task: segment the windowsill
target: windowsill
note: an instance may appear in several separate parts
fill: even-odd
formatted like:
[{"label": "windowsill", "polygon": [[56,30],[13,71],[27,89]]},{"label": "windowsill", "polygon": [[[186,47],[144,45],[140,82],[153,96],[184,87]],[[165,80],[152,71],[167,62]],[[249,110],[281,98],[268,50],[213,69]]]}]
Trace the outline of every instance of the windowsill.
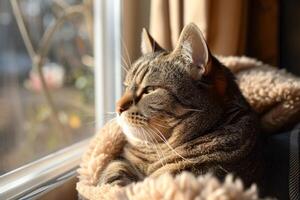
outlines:
[{"label": "windowsill", "polygon": [[[75,171],[80,162],[81,156],[87,146],[89,139],[84,140],[71,146],[56,152],[52,154],[34,162],[8,173],[0,177],[0,199],[14,199],[24,197],[28,198],[30,197],[25,195],[31,195],[30,198],[36,197],[49,190],[76,175]],[[35,190],[35,193],[30,193]]]}]

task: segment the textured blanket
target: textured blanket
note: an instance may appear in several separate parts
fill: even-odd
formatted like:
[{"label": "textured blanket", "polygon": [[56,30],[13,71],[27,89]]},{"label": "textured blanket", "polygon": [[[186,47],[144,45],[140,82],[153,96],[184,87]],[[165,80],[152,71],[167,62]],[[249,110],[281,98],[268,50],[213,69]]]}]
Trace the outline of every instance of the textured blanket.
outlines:
[{"label": "textured blanket", "polygon": [[[131,184],[125,187],[107,185],[97,186],[99,176],[109,162],[121,153],[123,147],[126,143],[125,138],[115,120],[111,120],[101,129],[91,141],[87,151],[83,156],[79,171],[79,181],[77,184],[77,188],[79,195],[82,199],[116,199],[125,200],[129,199],[138,200],[170,200],[217,199],[236,199],[247,200],[258,199],[258,192],[255,185],[246,190],[239,179],[234,180],[231,175],[227,176],[224,182],[221,182],[209,174],[204,176],[196,177],[189,173],[184,172],[174,177],[168,174],[165,174],[157,178],[147,178],[141,182]],[[220,61],[230,68],[236,76],[239,85],[242,92],[253,108],[260,115],[262,125],[264,132],[273,133],[299,120],[300,106],[300,79],[286,72],[246,57],[219,57]]]},{"label": "textured blanket", "polygon": [[275,133],[282,129],[290,127],[300,120],[300,78],[293,75],[287,72],[283,69],[279,70],[278,68],[268,65],[254,59],[246,57],[218,57],[218,59],[234,73],[237,79],[237,82],[243,94],[255,111],[260,115],[262,128],[263,128],[263,133]]}]

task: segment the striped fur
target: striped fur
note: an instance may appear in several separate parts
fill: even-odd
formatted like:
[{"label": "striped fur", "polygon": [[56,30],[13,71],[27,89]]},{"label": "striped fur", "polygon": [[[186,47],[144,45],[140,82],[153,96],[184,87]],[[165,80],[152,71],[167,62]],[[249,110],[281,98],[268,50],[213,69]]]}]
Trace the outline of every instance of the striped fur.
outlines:
[{"label": "striped fur", "polygon": [[241,93],[231,72],[217,60],[214,56],[210,54],[205,42],[198,28],[191,24],[183,30],[176,49],[171,52],[163,51],[149,51],[134,63],[128,73],[125,81],[126,89],[124,96],[117,102],[118,122],[124,133],[128,142],[125,146],[121,155],[109,164],[100,176],[99,184],[112,183],[110,184],[124,185],[141,180],[148,176],[155,177],[167,172],[174,174],[184,171],[189,171],[197,175],[210,172],[222,178],[229,172],[240,176],[246,184],[258,181],[261,173],[261,163],[259,153],[258,137],[259,129],[257,117]]}]

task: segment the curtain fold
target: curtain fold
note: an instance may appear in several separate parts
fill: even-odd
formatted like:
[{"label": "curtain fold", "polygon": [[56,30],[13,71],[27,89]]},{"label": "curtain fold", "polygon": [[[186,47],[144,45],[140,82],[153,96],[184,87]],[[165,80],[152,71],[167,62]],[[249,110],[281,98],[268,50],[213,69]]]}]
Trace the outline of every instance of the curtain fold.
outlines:
[{"label": "curtain fold", "polygon": [[[141,26],[149,27],[151,35],[158,41],[161,46],[168,50],[174,48],[182,28],[188,23],[193,22],[201,29],[208,43],[212,53],[222,55],[245,55],[254,57],[273,65],[277,64],[278,58],[278,0],[150,0],[125,0],[124,3],[124,11],[125,15],[123,23],[125,31],[124,38],[132,60],[139,56]],[[144,23],[147,17],[149,23]],[[127,28],[127,24],[132,24],[128,27]]]},{"label": "curtain fold", "polygon": [[197,24],[203,33],[213,53],[227,55],[241,54],[244,50],[247,24],[247,0],[233,0],[184,0],[151,0],[150,32],[157,40],[161,45],[167,49],[172,49],[175,45],[183,26],[191,22]]}]

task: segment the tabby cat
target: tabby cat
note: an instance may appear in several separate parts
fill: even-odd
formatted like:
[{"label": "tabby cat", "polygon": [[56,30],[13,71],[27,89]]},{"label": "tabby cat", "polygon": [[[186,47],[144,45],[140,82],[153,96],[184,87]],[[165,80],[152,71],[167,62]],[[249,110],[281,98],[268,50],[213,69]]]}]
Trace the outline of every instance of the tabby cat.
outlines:
[{"label": "tabby cat", "polygon": [[231,72],[216,59],[210,52],[201,32],[195,24],[189,24],[183,29],[178,42],[174,50],[170,52],[163,49],[150,35],[145,29],[142,34],[142,50],[143,56],[134,63],[128,73],[125,81],[126,91],[116,105],[117,121],[128,141],[119,157],[110,163],[102,173],[99,180],[99,184],[109,183],[123,186],[136,181],[142,180],[146,177],[155,177],[167,172],[175,174],[186,170],[198,175],[210,172],[221,178],[228,173],[233,173],[243,179],[246,185],[258,181],[262,170],[259,146],[259,127],[258,119],[241,93]]}]

